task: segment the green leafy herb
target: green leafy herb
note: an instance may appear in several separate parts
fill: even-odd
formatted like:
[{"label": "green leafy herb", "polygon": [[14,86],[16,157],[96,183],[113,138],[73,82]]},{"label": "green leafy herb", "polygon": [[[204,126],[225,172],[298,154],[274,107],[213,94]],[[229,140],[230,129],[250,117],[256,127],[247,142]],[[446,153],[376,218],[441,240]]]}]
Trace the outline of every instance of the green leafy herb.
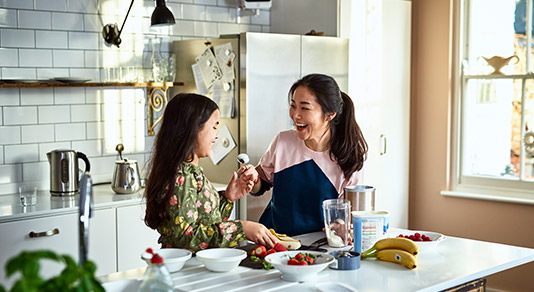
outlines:
[{"label": "green leafy herb", "polygon": [[[6,265],[6,276],[9,277],[20,271],[21,276],[13,285],[9,291],[14,292],[37,292],[66,291],[87,292],[91,291],[98,292],[105,292],[104,288],[95,276],[96,266],[92,261],[87,261],[81,266],[77,264],[73,258],[68,255],[59,255],[52,251],[48,250],[38,250],[36,251],[24,251],[9,260]],[[59,275],[44,280],[39,274],[40,266],[40,260],[49,260],[65,264],[65,267]],[[0,292],[6,292],[6,289],[0,285]]]}]

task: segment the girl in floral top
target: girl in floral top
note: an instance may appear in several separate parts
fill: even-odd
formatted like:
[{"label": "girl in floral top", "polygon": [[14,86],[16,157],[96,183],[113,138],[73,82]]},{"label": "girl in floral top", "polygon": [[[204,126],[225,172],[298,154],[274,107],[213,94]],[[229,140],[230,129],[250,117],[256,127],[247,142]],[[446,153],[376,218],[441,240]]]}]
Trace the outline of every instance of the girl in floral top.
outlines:
[{"label": "girl in floral top", "polygon": [[167,105],[155,143],[150,172],[145,193],[147,204],[145,223],[160,233],[159,243],[164,247],[185,248],[194,251],[214,247],[234,247],[241,241],[248,239],[264,246],[274,246],[276,239],[264,225],[250,221],[228,220],[233,208],[233,202],[247,194],[259,179],[253,168],[247,165],[239,169],[240,177],[234,172],[223,197],[204,175],[203,170],[198,164],[200,158],[209,156],[212,145],[218,137],[216,128],[219,123],[219,111],[215,102],[205,96],[194,94],[178,94]]}]

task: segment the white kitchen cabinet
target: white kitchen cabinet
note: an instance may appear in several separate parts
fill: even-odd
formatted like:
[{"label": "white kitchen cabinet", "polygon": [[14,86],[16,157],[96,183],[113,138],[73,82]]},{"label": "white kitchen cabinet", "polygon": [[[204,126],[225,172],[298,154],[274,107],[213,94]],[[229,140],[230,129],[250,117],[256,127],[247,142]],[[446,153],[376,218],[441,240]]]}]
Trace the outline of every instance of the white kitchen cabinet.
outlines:
[{"label": "white kitchen cabinet", "polygon": [[159,234],[154,230],[145,225],[144,221],[145,211],[145,205],[141,203],[137,205],[121,207],[117,208],[117,250],[118,270],[122,271],[146,266],[146,263],[140,258],[140,254],[149,247],[154,248],[159,248],[160,244],[157,243],[159,236]]},{"label": "white kitchen cabinet", "polygon": [[88,258],[96,263],[97,266],[96,275],[99,276],[119,271],[117,270],[116,231],[115,217],[116,212],[116,208],[111,208],[107,209],[99,210],[94,211],[94,216],[90,219],[89,228],[89,249]]},{"label": "white kitchen cabinet", "polygon": [[[45,249],[51,250],[59,254],[68,254],[77,257],[78,253],[77,236],[77,219],[75,214],[57,215],[56,216],[11,222],[4,223],[0,224],[0,246],[3,250],[0,253],[0,262],[1,266],[0,273],[0,281],[4,286],[11,287],[13,280],[19,276],[12,276],[7,282],[4,268],[8,260],[22,251]],[[63,269],[64,266],[48,260],[41,262],[41,275],[45,278],[56,274]]]},{"label": "white kitchen cabinet", "polygon": [[355,103],[357,120],[369,146],[368,158],[364,164],[362,184],[376,186],[376,201],[375,206],[377,210],[387,210],[390,214],[390,226],[406,228],[408,223],[409,142],[410,100],[411,20],[411,2],[399,0],[359,0],[352,2],[352,24],[349,74],[350,78],[349,92]]}]

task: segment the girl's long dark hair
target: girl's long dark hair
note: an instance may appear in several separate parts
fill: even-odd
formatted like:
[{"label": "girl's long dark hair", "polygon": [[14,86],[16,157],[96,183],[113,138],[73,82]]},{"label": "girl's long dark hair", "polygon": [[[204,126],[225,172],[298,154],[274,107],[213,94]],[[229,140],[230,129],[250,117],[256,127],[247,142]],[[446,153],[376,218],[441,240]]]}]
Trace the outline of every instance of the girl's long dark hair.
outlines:
[{"label": "girl's long dark hair", "polygon": [[[153,154],[149,165],[150,171],[145,189],[146,205],[145,224],[153,229],[158,228],[168,215],[166,210],[165,203],[170,197],[174,188],[174,182],[177,171],[183,162],[192,159],[197,141],[198,133],[214,111],[218,109],[217,104],[212,100],[202,95],[187,93],[181,93],[172,98],[165,109],[161,126],[157,135],[153,149]],[[163,193],[164,188],[168,185],[168,191]]]},{"label": "girl's long dark hair", "polygon": [[333,156],[340,166],[344,174],[345,178],[349,178],[353,173],[362,169],[363,163],[366,158],[368,147],[360,128],[357,123],[355,117],[354,105],[350,97],[345,93],[340,91],[339,87],[336,82],[332,77],[322,74],[309,74],[294,83],[290,89],[289,94],[290,103],[296,89],[301,86],[308,88],[315,96],[322,109],[324,117],[330,113],[336,113],[336,116],[330,122],[331,137],[330,138],[330,156]]}]

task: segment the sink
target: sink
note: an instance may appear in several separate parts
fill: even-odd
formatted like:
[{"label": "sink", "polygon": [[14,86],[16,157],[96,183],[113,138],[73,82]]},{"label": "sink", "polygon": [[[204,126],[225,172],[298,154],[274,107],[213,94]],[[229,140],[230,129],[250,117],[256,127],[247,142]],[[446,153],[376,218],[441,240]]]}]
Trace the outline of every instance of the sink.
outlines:
[{"label": "sink", "polygon": [[103,286],[106,292],[123,292],[137,291],[142,282],[142,279],[129,279],[125,280],[121,280],[104,283],[103,282]]}]

